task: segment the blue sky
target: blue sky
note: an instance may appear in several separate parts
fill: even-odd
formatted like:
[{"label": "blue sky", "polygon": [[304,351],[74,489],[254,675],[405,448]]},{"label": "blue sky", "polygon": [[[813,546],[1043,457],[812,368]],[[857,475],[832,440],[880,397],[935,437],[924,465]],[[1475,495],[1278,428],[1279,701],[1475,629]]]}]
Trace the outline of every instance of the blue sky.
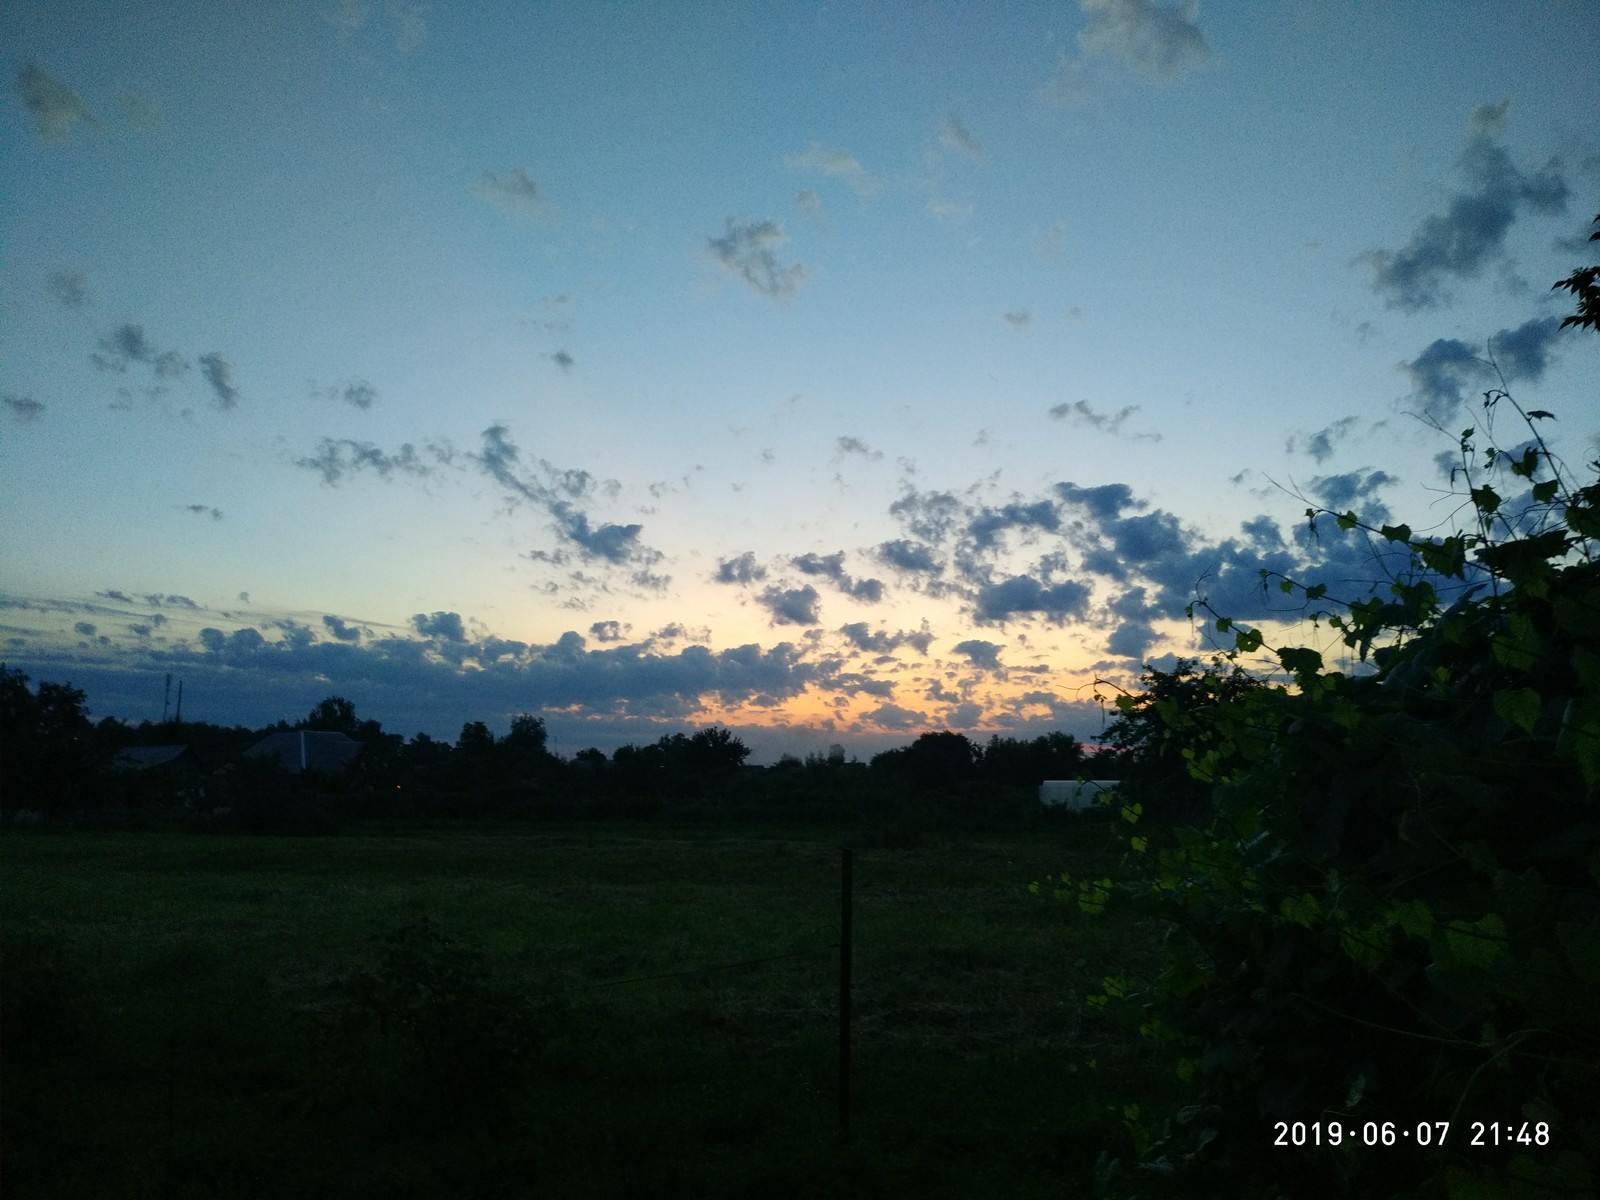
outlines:
[{"label": "blue sky", "polygon": [[1597,453],[1596,355],[1548,285],[1593,257],[1584,237],[1600,201],[1598,8],[1592,4],[1188,5],[1116,0],[994,6],[677,5],[39,4],[22,0],[0,15],[8,98],[0,117],[0,636],[7,665],[85,688],[94,714],[158,718],[166,672],[186,680],[185,716],[232,724],[296,717],[335,691],[396,732],[454,736],[463,721],[539,712],[565,753],[722,721],[766,759],[841,742],[864,754],[937,727],[973,733],[1099,732],[1094,678],[1127,685],[1143,664],[1208,645],[1182,610],[1199,593],[1243,619],[1290,618],[1258,590],[1262,566],[1365,595],[1386,566],[1361,537],[1304,537],[1304,500],[1446,527],[1454,510],[1437,458],[1467,422],[1489,345],[1519,400],[1557,413],[1555,446],[1577,470]]}]

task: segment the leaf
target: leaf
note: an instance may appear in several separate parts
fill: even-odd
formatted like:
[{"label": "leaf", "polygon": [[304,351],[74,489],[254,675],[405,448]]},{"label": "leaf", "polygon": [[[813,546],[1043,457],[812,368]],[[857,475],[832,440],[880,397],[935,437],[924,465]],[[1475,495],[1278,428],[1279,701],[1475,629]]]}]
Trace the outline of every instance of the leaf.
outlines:
[{"label": "leaf", "polygon": [[1503,920],[1498,914],[1490,913],[1474,922],[1450,921],[1444,927],[1443,948],[1450,959],[1459,966],[1492,967],[1501,958],[1509,957],[1506,947],[1506,928]]},{"label": "leaf", "polygon": [[1287,897],[1280,903],[1280,911],[1285,919],[1309,929],[1320,914],[1320,906],[1315,895],[1309,892],[1294,896]]},{"label": "leaf", "polygon": [[1576,762],[1588,787],[1593,788],[1600,784],[1600,695],[1572,699],[1566,704],[1556,746],[1557,755]]},{"label": "leaf", "polygon": [[1296,680],[1304,686],[1309,679],[1321,672],[1323,665],[1322,655],[1314,649],[1306,647],[1289,647],[1278,650],[1278,658],[1284,668],[1294,674]]},{"label": "leaf", "polygon": [[1555,499],[1559,490],[1559,481],[1552,479],[1535,484],[1532,490],[1533,500],[1537,503],[1549,503]]},{"label": "leaf", "polygon": [[1511,464],[1512,475],[1519,477],[1531,477],[1538,465],[1538,452],[1536,448],[1530,446],[1524,452],[1522,456]]},{"label": "leaf", "polygon": [[1551,412],[1542,409],[1538,410],[1531,410],[1526,414],[1529,420],[1540,419],[1555,419],[1555,415]]},{"label": "leaf", "polygon": [[1392,542],[1408,542],[1413,534],[1408,524],[1392,525],[1384,524],[1379,532],[1386,539]]},{"label": "leaf", "polygon": [[1538,692],[1532,688],[1507,689],[1494,692],[1493,699],[1495,712],[1501,718],[1531,734],[1539,718],[1542,706]]},{"label": "leaf", "polygon": [[1359,520],[1353,510],[1349,510],[1337,517],[1337,521],[1338,527],[1342,530],[1348,530],[1356,528],[1359,524]]},{"label": "leaf", "polygon": [[1501,504],[1501,498],[1491,486],[1484,486],[1470,489],[1471,500],[1478,510],[1486,515],[1495,512]]}]

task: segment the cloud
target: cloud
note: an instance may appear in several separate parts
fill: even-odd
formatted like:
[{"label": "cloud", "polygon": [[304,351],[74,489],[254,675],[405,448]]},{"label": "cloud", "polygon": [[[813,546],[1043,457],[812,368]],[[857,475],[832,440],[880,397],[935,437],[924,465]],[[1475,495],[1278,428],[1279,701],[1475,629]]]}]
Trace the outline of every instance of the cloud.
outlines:
[{"label": "cloud", "polygon": [[888,565],[902,571],[911,573],[938,574],[942,571],[943,565],[934,548],[926,544],[905,539],[882,542],[876,549],[877,556]]},{"label": "cloud", "polygon": [[945,120],[939,131],[939,142],[945,149],[974,160],[984,160],[987,156],[987,150],[977,138],[971,133],[960,119],[953,115]]},{"label": "cloud", "polygon": [[76,93],[58,82],[30,61],[19,70],[16,80],[17,91],[25,107],[32,116],[38,136],[47,143],[69,142],[78,124],[96,126],[95,119]]},{"label": "cloud", "polygon": [[78,270],[54,272],[48,281],[47,288],[51,295],[66,307],[76,309],[84,307],[88,300],[88,278],[85,272]]},{"label": "cloud", "polygon": [[[1095,411],[1086,401],[1080,400],[1071,404],[1063,403],[1054,406],[1048,411],[1051,417],[1058,420],[1064,420],[1077,427],[1087,426],[1115,436],[1121,436],[1122,427],[1131,416],[1140,410],[1139,404],[1125,406],[1112,415]],[[1162,435],[1157,432],[1141,432],[1125,435],[1131,440],[1161,441]]]},{"label": "cloud", "polygon": [[787,235],[776,222],[769,220],[741,222],[728,217],[724,236],[707,238],[707,244],[714,257],[726,270],[742,278],[761,294],[777,299],[785,299],[794,293],[805,275],[804,267],[798,263],[783,265],[778,260],[773,248],[787,241]]},{"label": "cloud", "polygon": [[841,436],[836,439],[837,450],[840,455],[857,454],[874,461],[881,460],[883,456],[882,452],[875,450],[861,440],[851,436]]},{"label": "cloud", "polygon": [[615,620],[596,621],[591,625],[589,632],[597,641],[604,643],[620,642],[624,636],[621,624]]},{"label": "cloud", "polygon": [[539,221],[548,221],[554,218],[553,210],[543,197],[538,186],[523,168],[517,167],[504,177],[485,171],[472,186],[472,191],[477,197],[509,214]]},{"label": "cloud", "polygon": [[720,561],[715,577],[716,581],[724,583],[747,584],[765,579],[767,571],[757,563],[754,551],[747,551],[734,559]]},{"label": "cloud", "polygon": [[1057,483],[1054,490],[1064,501],[1082,506],[1101,521],[1115,520],[1126,508],[1141,509],[1145,507],[1145,503],[1135,498],[1130,487],[1125,484],[1109,484],[1085,488],[1070,482]]},{"label": "cloud", "polygon": [[1140,620],[1129,620],[1118,626],[1107,639],[1107,651],[1112,655],[1142,661],[1151,645],[1157,640],[1157,635],[1150,623]]},{"label": "cloud", "polygon": [[1381,470],[1356,470],[1335,475],[1315,477],[1307,483],[1307,490],[1323,507],[1340,512],[1358,508],[1363,519],[1369,524],[1386,520],[1389,514],[1387,508],[1376,497],[1377,489],[1397,482],[1395,477]]},{"label": "cloud", "polygon": [[841,180],[849,185],[861,198],[866,199],[880,191],[881,186],[852,154],[842,149],[825,146],[812,141],[802,153],[790,156],[785,162],[791,170],[815,173]]},{"label": "cloud", "polygon": [[1412,378],[1413,394],[1421,398],[1425,415],[1439,423],[1451,422],[1463,402],[1463,389],[1476,383],[1486,381],[1492,373],[1488,363],[1476,356],[1472,347],[1456,339],[1436,339],[1413,361],[1401,364]]},{"label": "cloud", "polygon": [[0,400],[9,414],[17,421],[27,423],[34,421],[45,411],[47,406],[30,395],[24,396],[7,393]]},{"label": "cloud", "polygon": [[1548,365],[1551,349],[1561,332],[1561,317],[1533,318],[1514,330],[1501,330],[1490,339],[1489,348],[1497,365],[1508,382],[1523,380],[1535,383],[1541,379]]},{"label": "cloud", "polygon": [[999,654],[1002,648],[999,644],[983,640],[972,639],[958,643],[952,648],[956,653],[963,654],[972,665],[991,670],[999,670],[1003,667],[999,660]]},{"label": "cloud", "polygon": [[1000,533],[1007,529],[1037,529],[1052,532],[1059,529],[1059,517],[1052,502],[1046,499],[1030,504],[1013,502],[999,508],[983,508],[976,513],[968,524],[968,534],[980,549],[994,546]]},{"label": "cloud", "polygon": [[125,119],[133,127],[147,133],[159,135],[166,133],[166,125],[159,102],[124,89],[119,91],[117,98]]},{"label": "cloud", "polygon": [[[373,471],[386,480],[395,474],[424,477],[434,473],[412,444],[404,442],[395,453],[385,452],[372,443],[350,439],[322,438],[314,454],[294,459],[295,466],[315,471],[321,475],[326,485],[336,486],[347,478],[365,470]],[[444,452],[430,445],[429,452],[442,462]]]},{"label": "cloud", "polygon": [[1307,454],[1320,464],[1333,455],[1337,443],[1345,441],[1358,424],[1358,417],[1347,416],[1312,434],[1290,436],[1285,449],[1292,453],[1297,452]]},{"label": "cloud", "polygon": [[550,506],[549,512],[555,519],[557,531],[576,546],[585,557],[603,559],[617,564],[643,557],[650,561],[658,560],[659,554],[642,546],[638,540],[643,525],[637,523],[622,525],[605,523],[593,528],[587,515],[574,509],[568,503],[558,501]]},{"label": "cloud", "polygon": [[758,601],[770,611],[773,624],[815,625],[820,623],[819,609],[820,595],[814,587],[809,585],[796,589],[787,589],[776,586],[765,588]]},{"label": "cloud", "polygon": [[1411,312],[1439,306],[1449,301],[1448,282],[1476,278],[1488,264],[1503,259],[1505,241],[1520,212],[1564,213],[1569,194],[1559,159],[1552,159],[1537,173],[1523,173],[1492,135],[1504,119],[1505,105],[1480,107],[1473,115],[1472,130],[1458,167],[1468,184],[1468,190],[1451,193],[1445,211],[1428,216],[1400,250],[1373,249],[1356,260],[1372,270],[1372,286],[1389,307]]},{"label": "cloud", "polygon": [[322,616],[322,624],[336,640],[349,643],[359,643],[362,635],[361,630],[349,624],[339,617],[331,614]]},{"label": "cloud", "polygon": [[1012,328],[1015,332],[1020,333],[1025,332],[1031,321],[1031,315],[1025,310],[1017,310],[1004,313],[1003,318]]},{"label": "cloud", "polygon": [[875,603],[882,599],[883,584],[877,579],[855,580],[846,572],[843,565],[844,553],[840,551],[826,556],[810,553],[792,558],[793,565],[804,574],[828,578],[844,593],[854,598],[870,603]]},{"label": "cloud", "polygon": [[998,584],[987,585],[980,589],[976,600],[975,617],[980,622],[1003,621],[1010,617],[1025,614],[1043,614],[1060,624],[1067,616],[1085,616],[1091,593],[1089,587],[1079,581],[1066,581],[1047,587],[1031,576],[1014,576]]},{"label": "cloud", "polygon": [[198,515],[209,515],[213,521],[221,521],[224,517],[223,512],[217,508],[201,504],[190,504],[182,506],[183,510]]},{"label": "cloud", "polygon": [[364,411],[369,410],[378,398],[377,389],[369,382],[359,377],[352,379],[342,387],[337,385],[329,388],[327,394],[329,398],[342,401]]},{"label": "cloud", "polygon": [[203,377],[212,389],[214,407],[226,411],[238,405],[238,391],[233,382],[233,369],[231,363],[216,351],[201,355],[198,360]]},{"label": "cloud", "polygon": [[1081,103],[1091,92],[1089,70],[1095,60],[1115,59],[1134,74],[1156,84],[1169,85],[1209,64],[1213,54],[1197,22],[1199,0],[1190,0],[1181,7],[1169,7],[1142,0],[1081,0],[1081,9],[1089,19],[1077,37],[1081,55],[1076,58],[1063,57],[1056,75],[1044,88],[1046,97],[1059,104]]},{"label": "cloud", "polygon": [[467,639],[464,623],[458,612],[438,611],[430,615],[419,613],[412,616],[410,624],[417,632],[425,637],[441,639],[449,642],[464,643]]},{"label": "cloud", "polygon": [[902,645],[910,645],[923,655],[927,654],[934,637],[925,624],[920,631],[901,631],[891,634],[884,630],[872,632],[867,622],[856,622],[842,626],[839,631],[856,648],[866,652],[887,655]]},{"label": "cloud", "polygon": [[559,350],[548,356],[563,372],[570,372],[575,364],[575,358],[565,350]]}]

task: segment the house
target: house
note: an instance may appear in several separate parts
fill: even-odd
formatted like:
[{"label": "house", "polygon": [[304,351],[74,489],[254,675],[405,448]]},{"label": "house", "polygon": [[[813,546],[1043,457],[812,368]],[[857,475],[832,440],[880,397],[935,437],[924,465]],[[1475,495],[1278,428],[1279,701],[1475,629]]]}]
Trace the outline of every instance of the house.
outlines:
[{"label": "house", "polygon": [[1109,796],[1117,786],[1117,780],[1071,780],[1067,781],[1045,781],[1040,784],[1039,800],[1044,806],[1063,808],[1073,811],[1080,811],[1094,806],[1102,795]]},{"label": "house", "polygon": [[118,752],[112,761],[115,768],[136,771],[157,770],[167,772],[186,774],[200,774],[204,771],[189,745],[157,745],[128,747]]},{"label": "house", "polygon": [[337,774],[345,770],[361,752],[363,745],[342,733],[306,730],[272,733],[245,751],[248,757],[274,759],[290,774],[309,772]]}]

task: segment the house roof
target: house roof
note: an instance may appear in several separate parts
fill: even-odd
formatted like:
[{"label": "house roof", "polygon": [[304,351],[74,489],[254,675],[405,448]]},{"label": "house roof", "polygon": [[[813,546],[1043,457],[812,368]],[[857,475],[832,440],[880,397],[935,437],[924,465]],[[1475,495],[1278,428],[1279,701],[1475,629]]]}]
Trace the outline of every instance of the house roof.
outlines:
[{"label": "house roof", "polygon": [[188,745],[157,745],[128,747],[118,752],[114,759],[116,765],[136,770],[163,766],[182,765],[195,766],[195,761]]},{"label": "house roof", "polygon": [[297,730],[270,734],[245,752],[251,757],[273,757],[289,772],[294,774],[309,771],[333,774],[344,770],[362,750],[362,744],[339,732]]}]

